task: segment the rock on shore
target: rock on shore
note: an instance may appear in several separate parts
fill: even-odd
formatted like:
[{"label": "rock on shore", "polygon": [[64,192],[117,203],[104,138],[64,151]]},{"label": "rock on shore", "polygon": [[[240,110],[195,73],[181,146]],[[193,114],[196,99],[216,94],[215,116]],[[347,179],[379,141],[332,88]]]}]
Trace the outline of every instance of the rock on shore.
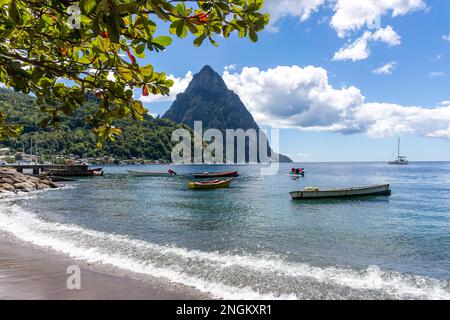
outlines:
[{"label": "rock on shore", "polygon": [[0,169],[0,192],[29,192],[34,190],[38,190],[50,188],[55,188],[58,186],[49,179],[44,179],[23,174],[10,169]]}]

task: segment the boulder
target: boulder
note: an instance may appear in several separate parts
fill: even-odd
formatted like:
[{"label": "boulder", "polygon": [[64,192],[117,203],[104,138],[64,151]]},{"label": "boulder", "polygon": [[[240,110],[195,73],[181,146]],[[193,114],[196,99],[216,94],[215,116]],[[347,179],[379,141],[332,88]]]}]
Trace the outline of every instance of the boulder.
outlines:
[{"label": "boulder", "polygon": [[57,188],[57,185],[51,181],[47,179],[43,179],[38,177],[26,175],[9,169],[0,169],[0,190],[5,191],[17,191],[26,192],[34,190],[50,188]]},{"label": "boulder", "polygon": [[29,182],[21,182],[23,183],[18,183],[14,184],[15,189],[22,190],[32,190],[36,189],[35,185]]},{"label": "boulder", "polygon": [[4,177],[0,179],[2,183],[6,183],[13,184],[14,182],[11,178],[7,177]]},{"label": "boulder", "polygon": [[0,185],[1,189],[2,189],[6,191],[11,191],[15,190],[15,186],[9,183],[3,183]]}]

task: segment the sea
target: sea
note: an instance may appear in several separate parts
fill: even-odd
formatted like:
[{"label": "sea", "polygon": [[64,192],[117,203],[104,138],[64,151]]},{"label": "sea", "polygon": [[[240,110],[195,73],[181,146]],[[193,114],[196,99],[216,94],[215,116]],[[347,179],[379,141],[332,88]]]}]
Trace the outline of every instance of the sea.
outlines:
[{"label": "sea", "polygon": [[[181,166],[157,165],[105,166],[105,177],[81,179],[67,183],[60,189],[0,199],[0,230],[34,246],[58,252],[83,261],[113,267],[145,276],[160,277],[174,283],[190,286],[219,299],[450,299],[450,162],[414,162],[406,166],[395,166],[384,163],[324,163],[280,164],[276,174],[264,175],[260,165],[236,166]],[[385,183],[391,184],[392,195],[343,199],[293,201],[288,193],[309,187],[330,188],[363,186]],[[186,187],[192,173],[236,170],[240,173],[228,189],[204,190],[191,190]],[[133,177],[126,170],[166,171],[170,168],[179,174],[175,177]],[[295,180],[286,175],[292,167],[305,167],[305,177]]]}]

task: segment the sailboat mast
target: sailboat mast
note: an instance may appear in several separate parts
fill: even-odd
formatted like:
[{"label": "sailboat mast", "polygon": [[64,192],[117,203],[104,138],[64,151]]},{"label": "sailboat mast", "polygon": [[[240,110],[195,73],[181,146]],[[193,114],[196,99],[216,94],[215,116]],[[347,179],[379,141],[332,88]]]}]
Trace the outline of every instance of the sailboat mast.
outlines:
[{"label": "sailboat mast", "polygon": [[400,156],[400,138],[398,138],[398,159]]}]

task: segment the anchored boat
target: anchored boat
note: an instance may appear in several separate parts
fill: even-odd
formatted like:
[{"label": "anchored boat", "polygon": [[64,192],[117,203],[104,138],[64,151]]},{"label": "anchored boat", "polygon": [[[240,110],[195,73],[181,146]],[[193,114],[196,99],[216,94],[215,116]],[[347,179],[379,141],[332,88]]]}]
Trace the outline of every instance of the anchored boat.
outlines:
[{"label": "anchored boat", "polygon": [[214,180],[202,182],[193,182],[195,181],[188,182],[188,187],[191,189],[208,189],[221,188],[225,188],[229,187],[232,179],[228,179],[226,180]]},{"label": "anchored boat", "polygon": [[384,184],[382,185],[376,185],[364,187],[347,188],[339,189],[320,190],[319,188],[306,188],[302,191],[298,191],[290,192],[292,199],[297,200],[317,199],[326,198],[340,198],[360,196],[379,195],[391,195],[390,184]]},{"label": "anchored boat", "polygon": [[193,174],[193,177],[196,178],[211,178],[230,177],[234,177],[238,176],[238,172],[236,171],[228,171],[226,172],[214,172],[210,173],[206,172],[202,173],[197,173]]},{"label": "anchored boat", "polygon": [[174,171],[170,170],[167,172],[151,172],[143,171],[131,170],[127,170],[128,173],[133,176],[137,176],[156,177],[169,177],[175,175],[177,174]]},{"label": "anchored boat", "polygon": [[409,164],[409,162],[405,156],[401,156],[400,153],[400,138],[398,138],[398,153],[397,158],[393,161],[391,161],[387,164],[394,165],[405,165]]}]

